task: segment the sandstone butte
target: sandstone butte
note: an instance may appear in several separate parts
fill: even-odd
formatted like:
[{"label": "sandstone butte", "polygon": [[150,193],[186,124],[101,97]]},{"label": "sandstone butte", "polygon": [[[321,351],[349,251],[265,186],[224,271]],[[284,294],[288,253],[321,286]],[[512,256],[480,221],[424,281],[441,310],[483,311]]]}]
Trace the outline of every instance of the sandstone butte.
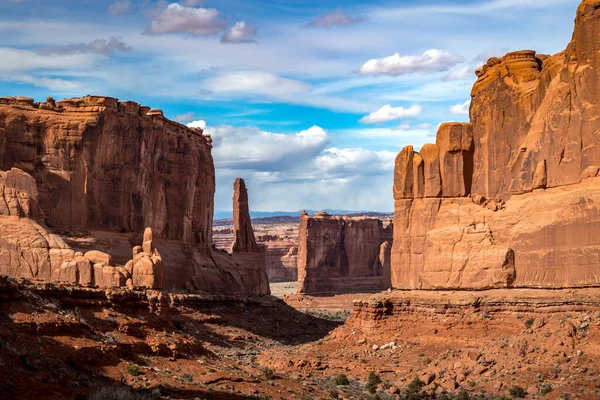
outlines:
[{"label": "sandstone butte", "polygon": [[556,288],[597,286],[600,281],[600,99],[600,1],[585,0],[578,7],[573,37],[566,50],[553,56],[541,55],[529,50],[508,53],[503,58],[492,58],[476,72],[478,78],[473,87],[469,123],[447,123],[440,126],[435,144],[426,144],[417,154],[411,146],[404,147],[396,159],[394,181],[395,208],[391,276],[393,287],[403,289],[478,289],[516,287]]},{"label": "sandstone butte", "polygon": [[298,249],[298,293],[307,294],[372,291],[384,290],[390,288],[390,271],[391,245],[393,226],[390,220],[385,227],[381,219],[364,217],[334,217],[324,212],[318,212],[312,218],[302,211],[299,230]]},{"label": "sandstone butte", "polygon": [[[269,288],[264,281],[264,263],[255,260],[250,267],[244,264],[257,249],[255,245],[230,255],[212,248],[212,225],[215,185],[215,173],[211,150],[211,138],[198,129],[191,129],[166,119],[161,111],[107,97],[88,96],[58,101],[48,98],[46,102],[38,103],[26,97],[0,98],[0,172],[0,212],[0,273],[16,277],[106,286],[137,285],[148,287],[239,294],[266,294]],[[249,218],[240,224],[251,232]]]}]

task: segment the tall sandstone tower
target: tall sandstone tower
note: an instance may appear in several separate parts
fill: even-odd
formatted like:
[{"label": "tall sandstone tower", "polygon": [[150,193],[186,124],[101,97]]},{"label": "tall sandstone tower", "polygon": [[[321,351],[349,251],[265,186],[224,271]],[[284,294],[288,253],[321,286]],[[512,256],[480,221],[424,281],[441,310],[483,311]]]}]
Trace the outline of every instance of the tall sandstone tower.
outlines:
[{"label": "tall sandstone tower", "polygon": [[566,50],[553,56],[542,55],[530,50],[511,52],[500,58],[492,58],[476,72],[477,80],[473,87],[470,114],[471,123],[448,123],[440,126],[435,144],[425,145],[418,153],[410,146],[403,149],[396,160],[394,183],[395,213],[392,259],[392,286],[404,289],[478,289],[512,287],[535,287],[552,288],[597,286],[600,279],[600,85],[600,0],[584,0],[578,8],[573,37]]}]

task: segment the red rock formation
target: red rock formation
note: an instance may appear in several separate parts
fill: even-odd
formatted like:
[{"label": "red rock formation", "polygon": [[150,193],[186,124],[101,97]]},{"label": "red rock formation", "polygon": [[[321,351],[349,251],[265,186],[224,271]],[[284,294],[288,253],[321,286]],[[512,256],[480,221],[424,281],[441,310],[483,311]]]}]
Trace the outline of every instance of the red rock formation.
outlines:
[{"label": "red rock formation", "polygon": [[385,227],[380,219],[361,217],[362,218],[333,217],[326,213],[320,212],[311,217],[304,213],[301,217],[299,232],[298,263],[298,293],[317,293],[350,292],[387,289],[389,285],[389,265],[386,261],[387,247],[381,245],[391,240],[393,227],[389,225]]},{"label": "red rock formation", "polygon": [[[211,238],[215,180],[214,166],[211,154],[211,139],[198,129],[191,129],[166,119],[161,111],[111,98],[89,96],[61,101],[49,99],[44,103],[36,103],[30,98],[0,98],[0,170],[19,168],[32,176],[37,187],[37,202],[44,219],[39,221],[56,232],[91,232],[89,239],[81,244],[70,241],[80,251],[100,250],[111,254],[118,269],[132,257],[128,240],[137,240],[147,226],[151,228],[165,266],[164,287],[223,293],[248,294],[267,293],[264,283],[254,288],[254,281],[243,278],[247,273],[238,262],[211,249]],[[71,281],[76,277],[82,277],[84,283],[90,283],[90,270],[94,270],[98,282],[124,283],[115,273],[100,264],[87,267],[64,242],[44,228],[44,232],[31,228],[30,241],[20,243],[22,248],[34,245],[31,257],[38,257],[40,252],[50,252],[56,260],[49,264],[41,261],[34,263],[39,270],[24,271],[22,261],[17,264],[14,258],[6,262],[11,275],[51,279],[54,273]],[[17,206],[10,187],[6,193],[10,203],[9,211],[1,212],[29,213],[20,202]],[[72,252],[67,259],[72,264],[63,266],[61,256],[65,252]],[[14,230],[11,241],[22,234]],[[42,242],[32,245],[34,239]]]},{"label": "red rock formation", "polygon": [[298,277],[297,261],[298,255],[298,245],[289,240],[276,238],[275,240],[262,241],[259,245],[264,247],[267,274],[270,282],[290,282],[297,281]]},{"label": "red rock formation", "polygon": [[38,205],[37,190],[34,178],[19,169],[14,168],[6,172],[0,171],[0,273],[8,276],[44,280],[54,280],[85,285],[112,286],[120,286],[125,283],[124,276],[113,266],[111,257],[107,254],[97,251],[91,251],[84,254],[73,250],[58,236],[49,232],[43,221],[43,214]]},{"label": "red rock formation", "polygon": [[258,294],[270,294],[269,282],[266,271],[264,251],[257,245],[251,222],[248,201],[248,193],[243,179],[237,178],[234,184],[233,209],[234,231],[234,240],[231,247],[231,252],[234,259],[242,265],[241,272],[243,282],[246,287],[252,287]]},{"label": "red rock formation", "polygon": [[[588,0],[578,8],[573,38],[566,51],[550,57],[530,51],[512,52],[501,58],[493,58],[477,71],[478,78],[472,90],[471,124],[443,124],[439,129],[436,145],[425,145],[418,155],[409,145],[398,155],[394,180],[395,226],[392,256],[392,283],[394,287],[434,289],[451,288],[477,289],[507,287],[551,287],[596,286],[600,275],[600,180],[597,176],[600,163],[600,80],[598,75],[600,68],[600,1]],[[423,159],[423,178],[414,161]],[[424,182],[424,199],[415,187]]]},{"label": "red rock formation", "polygon": [[234,183],[233,209],[234,231],[234,241],[230,250],[234,253],[239,252],[261,252],[257,244],[252,226],[248,202],[248,193],[243,179],[237,178]]},{"label": "red rock formation", "polygon": [[0,98],[0,171],[17,167],[34,176],[38,186],[40,203],[49,226],[62,230],[92,229],[142,232],[148,225],[159,238],[176,239],[195,246],[209,248],[215,185],[210,140],[199,130],[195,131],[165,118],[158,113],[132,102],[120,102],[116,99],[103,97],[87,97],[38,104],[27,98]]}]

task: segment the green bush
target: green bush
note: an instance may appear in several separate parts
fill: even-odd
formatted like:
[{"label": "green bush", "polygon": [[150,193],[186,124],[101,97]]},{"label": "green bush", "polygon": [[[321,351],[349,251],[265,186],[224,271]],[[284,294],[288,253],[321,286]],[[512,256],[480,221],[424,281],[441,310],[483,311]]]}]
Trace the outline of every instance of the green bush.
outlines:
[{"label": "green bush", "polygon": [[133,364],[131,364],[126,367],[126,371],[131,375],[134,376],[138,376],[141,374],[141,370],[140,369],[137,365]]},{"label": "green bush", "polygon": [[367,384],[366,385],[366,389],[372,394],[376,393],[378,385],[382,382],[380,377],[373,372],[371,372],[368,378]]},{"label": "green bush", "polygon": [[334,380],[335,384],[339,386],[345,386],[350,384],[349,380],[346,375],[342,374],[339,375],[334,378]]},{"label": "green bush", "polygon": [[548,394],[552,392],[552,388],[551,385],[547,384],[543,384],[539,393],[543,395]]},{"label": "green bush", "polygon": [[275,374],[273,370],[269,368],[265,368],[262,370],[263,374],[263,375],[266,379],[271,380],[274,376]]},{"label": "green bush", "polygon": [[526,320],[525,323],[526,328],[530,328],[533,324],[535,320],[534,318],[530,318]]},{"label": "green bush", "polygon": [[514,387],[510,389],[509,393],[512,398],[525,398],[526,396],[526,392],[523,388],[518,386],[514,386]]}]

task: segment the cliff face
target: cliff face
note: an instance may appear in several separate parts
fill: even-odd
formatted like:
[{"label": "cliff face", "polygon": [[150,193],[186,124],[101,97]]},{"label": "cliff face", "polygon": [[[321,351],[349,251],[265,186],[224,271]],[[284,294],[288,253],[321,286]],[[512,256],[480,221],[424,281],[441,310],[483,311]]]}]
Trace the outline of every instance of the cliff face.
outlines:
[{"label": "cliff face", "polygon": [[387,255],[393,227],[384,227],[382,222],[375,218],[362,218],[334,217],[322,212],[312,217],[303,214],[300,221],[298,252],[298,293],[317,293],[350,292],[388,289],[390,280],[389,264]]},{"label": "cliff face", "polygon": [[442,124],[435,144],[426,145],[416,154],[410,145],[398,155],[394,177],[395,225],[392,258],[392,283],[394,287],[434,289],[449,288],[477,289],[507,287],[561,287],[597,285],[600,274],[600,178],[596,178],[600,164],[600,82],[599,78],[600,58],[600,1],[585,0],[578,8],[573,38],[566,51],[550,57],[530,51],[511,52],[501,58],[492,58],[476,72],[478,78],[472,90],[471,124]]},{"label": "cliff face", "polygon": [[157,237],[180,240],[198,247],[210,248],[215,182],[210,140],[200,130],[194,131],[163,117],[162,112],[130,102],[120,102],[116,99],[101,97],[87,97],[54,102],[51,98],[45,103],[38,104],[27,98],[0,98],[0,169],[20,168],[35,178],[39,193],[39,200],[48,226],[60,230],[104,230],[141,232],[149,226]]},{"label": "cliff face", "polygon": [[[33,177],[20,195],[27,196],[35,187],[35,197],[39,212],[32,208],[32,218],[16,223],[13,213],[28,214],[25,198],[15,197],[13,186],[3,184],[8,212],[0,210],[0,220],[13,228],[0,230],[0,251],[3,267],[9,265],[8,275],[44,280],[55,279],[86,284],[121,285],[131,278],[131,283],[155,287],[188,289],[219,293],[258,294],[268,293],[268,286],[248,278],[244,262],[211,249],[215,176],[210,137],[164,118],[161,111],[111,98],[89,96],[56,102],[50,98],[43,104],[27,98],[0,98],[0,170],[19,169]],[[85,257],[90,250],[110,253],[113,271],[106,268],[106,278],[99,276],[103,266]],[[154,243],[147,249],[134,249],[132,261],[132,244]],[[15,257],[14,247],[27,249],[25,258]],[[150,227],[152,240],[145,240],[141,234]]]}]

